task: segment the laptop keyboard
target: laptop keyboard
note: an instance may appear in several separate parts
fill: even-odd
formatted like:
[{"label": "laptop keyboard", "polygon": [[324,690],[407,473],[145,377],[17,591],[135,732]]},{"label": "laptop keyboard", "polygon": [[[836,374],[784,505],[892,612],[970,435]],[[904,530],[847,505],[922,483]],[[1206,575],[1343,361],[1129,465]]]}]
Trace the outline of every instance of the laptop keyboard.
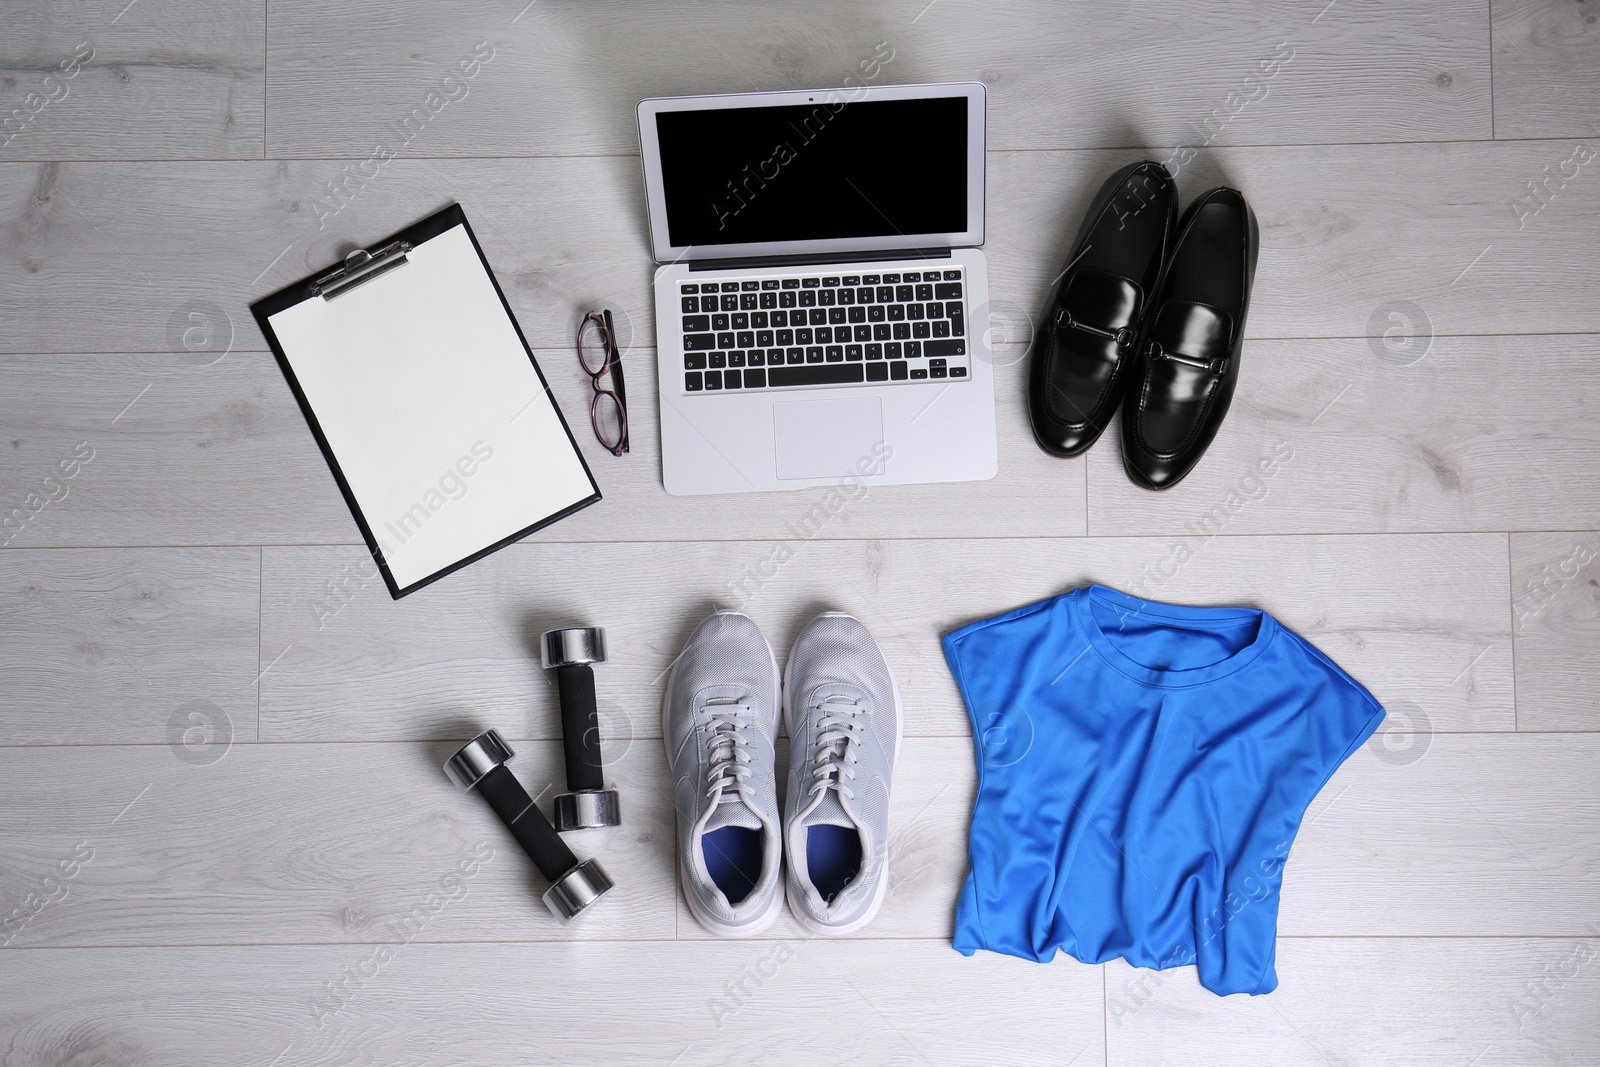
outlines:
[{"label": "laptop keyboard", "polygon": [[687,394],[810,386],[874,385],[970,378],[968,327],[961,269],[845,275],[803,274],[792,277],[681,283],[683,390]]}]

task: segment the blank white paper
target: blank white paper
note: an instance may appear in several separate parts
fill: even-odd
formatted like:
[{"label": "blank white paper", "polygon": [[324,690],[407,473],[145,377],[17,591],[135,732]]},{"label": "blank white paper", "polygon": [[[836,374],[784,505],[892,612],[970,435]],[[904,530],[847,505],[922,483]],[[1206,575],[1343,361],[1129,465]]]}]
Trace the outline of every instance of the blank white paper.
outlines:
[{"label": "blank white paper", "polygon": [[406,263],[330,301],[314,296],[272,316],[269,320],[399,588],[405,588],[587,498],[595,491],[464,227],[456,226],[410,250]]}]

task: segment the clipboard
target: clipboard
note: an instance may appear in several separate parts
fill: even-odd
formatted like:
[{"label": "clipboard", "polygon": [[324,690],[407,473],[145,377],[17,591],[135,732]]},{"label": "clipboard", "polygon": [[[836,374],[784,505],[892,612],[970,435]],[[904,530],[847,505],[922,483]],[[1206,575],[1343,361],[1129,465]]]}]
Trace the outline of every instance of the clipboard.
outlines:
[{"label": "clipboard", "polygon": [[304,279],[250,305],[325,458],[393,598],[398,599],[601,499],[600,491],[459,205],[453,205],[369,248],[352,252],[338,268]]}]

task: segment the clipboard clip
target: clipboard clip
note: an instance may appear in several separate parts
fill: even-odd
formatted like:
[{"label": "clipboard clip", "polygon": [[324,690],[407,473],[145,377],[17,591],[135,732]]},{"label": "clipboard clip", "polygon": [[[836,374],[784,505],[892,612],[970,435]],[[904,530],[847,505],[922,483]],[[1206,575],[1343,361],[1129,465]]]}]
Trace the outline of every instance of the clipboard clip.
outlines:
[{"label": "clipboard clip", "polygon": [[371,253],[360,248],[349,253],[339,268],[314,280],[310,291],[313,296],[321,296],[326,300],[331,300],[376,277],[408,262],[405,254],[413,248],[409,242],[397,240]]}]

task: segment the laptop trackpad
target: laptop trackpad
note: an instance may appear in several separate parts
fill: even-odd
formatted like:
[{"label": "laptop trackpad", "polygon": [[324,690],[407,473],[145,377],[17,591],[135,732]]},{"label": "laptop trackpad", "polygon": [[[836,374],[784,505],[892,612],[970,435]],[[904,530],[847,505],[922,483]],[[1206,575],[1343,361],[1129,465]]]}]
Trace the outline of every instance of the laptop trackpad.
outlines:
[{"label": "laptop trackpad", "polygon": [[776,476],[780,479],[837,479],[852,475],[882,474],[883,470],[884,440],[880,397],[870,396],[861,398],[782,402],[773,404],[776,454]]}]

